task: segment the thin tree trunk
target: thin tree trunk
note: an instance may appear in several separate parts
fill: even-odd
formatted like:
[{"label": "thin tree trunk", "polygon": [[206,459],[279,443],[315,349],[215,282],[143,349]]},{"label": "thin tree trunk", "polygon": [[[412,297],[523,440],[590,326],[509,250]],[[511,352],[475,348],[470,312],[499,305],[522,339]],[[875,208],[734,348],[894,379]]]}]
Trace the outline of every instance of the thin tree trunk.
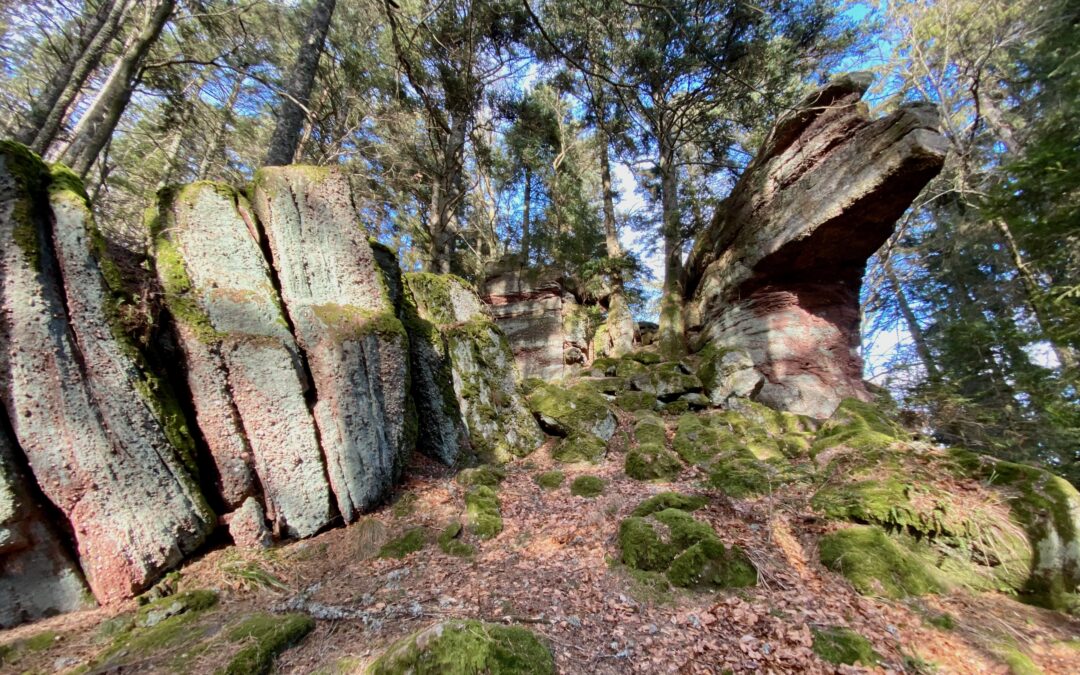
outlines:
[{"label": "thin tree trunk", "polygon": [[681,245],[677,192],[677,179],[675,163],[675,150],[665,132],[657,135],[660,142],[660,165],[662,201],[662,232],[664,243],[664,278],[659,317],[659,347],[662,356],[669,360],[677,359],[686,354],[685,331],[682,312],[683,300],[681,278],[682,274]]},{"label": "thin tree trunk", "polygon": [[63,86],[55,94],[55,98],[42,101],[41,108],[44,114],[32,114],[32,123],[35,127],[34,134],[27,142],[34,151],[44,155],[54,142],[63,125],[64,121],[90,76],[99,65],[106,50],[120,32],[126,15],[131,5],[131,0],[121,0],[108,3],[110,9],[104,22],[95,32],[92,38],[73,62],[64,79]]},{"label": "thin tree trunk", "polygon": [[277,123],[270,142],[265,162],[266,166],[277,166],[289,164],[295,155],[306,114],[304,109],[309,103],[320,59],[324,49],[325,41],[336,5],[336,0],[317,0],[305,30],[304,39],[290,73],[285,90],[287,95],[282,101],[278,114]]},{"label": "thin tree trunk", "polygon": [[994,218],[993,223],[1000,233],[1020,277],[1027,296],[1028,303],[1042,329],[1043,335],[1050,344],[1062,367],[1067,370],[1071,370],[1077,366],[1077,357],[1069,347],[1061,344],[1055,339],[1053,321],[1046,313],[1045,308],[1042,303],[1042,291],[1030,268],[1026,263],[1020,250],[1007,223],[1002,218]]},{"label": "thin tree trunk", "polygon": [[[634,320],[625,296],[625,290],[621,270],[616,268],[608,275],[611,288],[606,324],[607,336],[607,356],[618,357],[633,350]],[[601,122],[600,127],[602,145],[600,154],[605,240],[607,256],[612,260],[621,260],[623,253],[618,235],[609,154],[610,149],[609,138],[605,127]]]},{"label": "thin tree trunk", "polygon": [[925,337],[899,280],[896,276],[889,257],[883,256],[883,267],[887,278],[892,288],[909,333],[912,337],[917,353],[931,381],[936,381],[940,379],[940,372],[936,365],[931,352],[926,342]]},{"label": "thin tree trunk", "polygon": [[532,184],[532,175],[531,168],[526,166],[524,170],[524,186],[523,205],[522,228],[521,251],[521,261],[523,266],[528,266],[529,262],[531,241],[530,240],[530,215]]},{"label": "thin tree trunk", "polygon": [[131,97],[141,75],[141,68],[147,54],[157,38],[175,7],[175,0],[160,0],[148,10],[147,18],[132,44],[117,61],[109,78],[91,106],[82,117],[76,127],[72,143],[65,150],[61,158],[73,171],[84,177],[113,133]]},{"label": "thin tree trunk", "polygon": [[224,142],[230,126],[235,118],[234,109],[242,90],[243,84],[247,77],[247,69],[239,74],[234,82],[224,106],[221,122],[217,127],[200,162],[196,176],[196,180],[206,180],[210,173],[212,163],[224,150]]}]

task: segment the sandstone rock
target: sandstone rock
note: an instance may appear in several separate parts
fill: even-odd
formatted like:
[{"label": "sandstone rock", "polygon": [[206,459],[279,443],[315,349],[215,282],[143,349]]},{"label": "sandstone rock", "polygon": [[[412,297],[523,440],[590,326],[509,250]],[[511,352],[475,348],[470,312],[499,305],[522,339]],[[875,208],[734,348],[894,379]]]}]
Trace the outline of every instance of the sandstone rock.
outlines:
[{"label": "sandstone rock", "polygon": [[219,474],[222,500],[235,509],[261,489],[266,508],[277,531],[286,536],[309,537],[331,521],[331,488],[327,481],[314,420],[304,394],[308,386],[300,353],[287,324],[260,243],[260,235],[246,200],[225,185],[197,183],[162,196],[158,220],[154,228],[157,271],[185,358],[188,381],[198,421]]},{"label": "sandstone rock", "polygon": [[[444,418],[449,419],[455,407],[468,432],[468,445],[484,458],[499,461],[529,454],[543,442],[543,436],[528,410],[519,389],[517,368],[505,336],[488,317],[484,306],[469,285],[457,277],[424,273],[405,274],[406,285],[415,305],[419,319],[428,326],[414,332],[414,341],[420,342],[424,359],[431,371],[431,387],[439,389],[444,395]],[[442,373],[449,372],[451,388],[447,389]],[[439,414],[431,417],[438,422]]]},{"label": "sandstone rock", "polygon": [[266,233],[288,321],[294,328],[296,339],[306,356],[314,387],[314,412],[330,481],[342,517],[349,523],[384,497],[401,469],[408,447],[410,407],[408,403],[409,377],[408,339],[398,318],[355,210],[346,178],[334,170],[310,167],[292,166],[267,168],[257,172],[254,183],[254,208]]},{"label": "sandstone rock", "polygon": [[0,146],[0,240],[13,243],[0,250],[0,283],[3,320],[0,324],[0,343],[13,347],[0,351],[0,393],[14,434],[43,493],[68,520],[88,582],[99,600],[109,602],[133,595],[200,545],[216,520],[167,436],[151,388],[138,369],[132,351],[109,322],[111,297],[93,251],[91,215],[76,180],[60,171],[54,179],[36,157],[11,143]]},{"label": "sandstone rock", "polygon": [[605,398],[588,383],[579,383],[571,387],[548,384],[540,385],[531,392],[528,397],[529,406],[543,427],[552,433],[560,436],[581,435],[592,435],[606,442],[611,438],[615,431],[617,422]]},{"label": "sandstone rock", "polygon": [[764,381],[762,374],[755,368],[755,364],[749,353],[744,350],[707,349],[698,373],[710,401],[713,405],[719,406],[725,403],[730,397],[748,398],[755,394]]},{"label": "sandstone rock", "polygon": [[17,470],[15,463],[16,451],[5,429],[0,428],[0,628],[10,628],[22,622],[89,607],[93,604],[79,569],[66,549],[59,534],[27,491],[29,477]]},{"label": "sandstone rock", "polygon": [[572,295],[566,291],[557,272],[548,270],[528,270],[506,267],[495,270],[484,282],[481,291],[484,302],[489,306],[492,318],[506,335],[519,369],[524,377],[537,377],[546,381],[562,379],[573,372],[572,365],[588,360],[589,346],[596,328]]},{"label": "sandstone rock", "polygon": [[242,548],[256,549],[269,547],[272,543],[272,536],[266,524],[265,514],[261,504],[252,497],[247,497],[239,509],[232,513],[228,523],[229,533],[236,545]]},{"label": "sandstone rock", "polygon": [[703,387],[701,382],[696,376],[689,373],[684,365],[674,362],[651,365],[645,370],[630,377],[630,384],[632,389],[649,393],[661,400],[667,402],[673,401],[685,394],[695,392],[700,392]]},{"label": "sandstone rock", "polygon": [[697,241],[686,265],[687,328],[699,334],[698,344],[746,350],[766,380],[756,397],[770,406],[826,418],[845,396],[869,398],[861,379],[858,297],[866,260],[890,235],[898,218],[943,164],[946,142],[937,132],[936,115],[927,107],[912,104],[882,119],[871,120],[860,100],[871,81],[866,73],[842,77],[825,86],[779,122],[706,231]]}]

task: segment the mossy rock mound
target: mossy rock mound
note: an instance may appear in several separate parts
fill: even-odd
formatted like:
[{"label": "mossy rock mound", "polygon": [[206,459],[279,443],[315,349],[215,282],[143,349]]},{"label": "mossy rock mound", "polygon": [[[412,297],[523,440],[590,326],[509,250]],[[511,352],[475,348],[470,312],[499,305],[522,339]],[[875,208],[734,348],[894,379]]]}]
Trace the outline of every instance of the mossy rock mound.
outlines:
[{"label": "mossy rock mound", "polygon": [[472,556],[475,552],[475,548],[470,544],[464,541],[460,538],[464,531],[464,527],[460,521],[455,520],[449,523],[439,534],[437,538],[438,545],[443,552],[449,555],[460,557],[467,557]]},{"label": "mossy rock mound", "polygon": [[494,488],[497,488],[505,478],[506,474],[505,470],[500,467],[488,465],[482,465],[478,467],[465,469],[459,472],[456,477],[457,482],[463,486],[470,487],[482,485]]},{"label": "mossy rock mound", "polygon": [[848,398],[844,400],[830,418],[819,429],[810,451],[813,456],[839,446],[862,452],[875,454],[888,449],[899,441],[910,440],[910,435],[899,425],[872,404]]},{"label": "mossy rock mound", "polygon": [[575,496],[579,496],[591,499],[603,494],[606,484],[604,480],[595,476],[584,475],[578,477],[571,483],[570,490],[571,494]]},{"label": "mossy rock mound", "polygon": [[549,471],[538,475],[535,479],[536,483],[542,488],[549,491],[557,489],[562,486],[565,480],[565,474],[561,471]]},{"label": "mossy rock mound", "polygon": [[528,404],[544,429],[553,434],[564,437],[573,434],[594,436],[604,442],[608,441],[615,432],[616,420],[604,397],[587,384],[579,383],[569,387],[545,384],[537,387],[528,395]]},{"label": "mossy rock mound", "polygon": [[395,643],[366,670],[367,675],[555,675],[554,658],[549,647],[530,631],[519,627],[490,624],[472,620],[451,620],[426,628]]},{"label": "mossy rock mound", "polygon": [[483,485],[474,488],[467,493],[465,499],[467,512],[468,528],[474,535],[481,539],[489,539],[494,537],[502,531],[503,525],[498,494],[493,488]]},{"label": "mossy rock mound", "polygon": [[673,441],[673,450],[688,464],[704,463],[720,451],[721,432],[715,428],[707,424],[708,419],[696,414],[688,413],[680,416],[676,426],[676,431]]},{"label": "mossy rock mound", "polygon": [[688,495],[671,491],[660,493],[641,502],[632,512],[631,516],[644,517],[666,509],[675,509],[690,512],[700,509],[708,503],[708,498],[701,495]]},{"label": "mossy rock mound", "polygon": [[424,548],[431,539],[430,533],[424,527],[415,527],[408,530],[400,536],[384,544],[380,550],[378,556],[384,558],[394,558],[401,559]]},{"label": "mossy rock mound", "polygon": [[621,357],[621,360],[638,363],[644,365],[653,365],[661,362],[661,358],[659,354],[655,352],[639,350],[641,351],[630,352]]},{"label": "mossy rock mound", "polygon": [[602,459],[606,451],[606,444],[595,436],[575,433],[561,440],[552,452],[553,459],[563,463],[597,463]]},{"label": "mossy rock mound", "polygon": [[918,554],[884,532],[881,528],[874,526],[855,526],[841,529],[823,536],[819,544],[820,559],[826,567],[845,576],[861,594],[882,596],[895,599],[941,592],[947,589],[946,582],[940,574]]},{"label": "mossy rock mound", "polygon": [[655,411],[659,406],[659,401],[654,395],[647,392],[637,391],[627,391],[617,395],[614,399],[612,403],[617,407],[628,412],[647,411]]},{"label": "mossy rock mound", "polygon": [[672,402],[687,393],[701,392],[703,388],[701,381],[684,364],[676,362],[667,362],[650,366],[643,371],[629,377],[629,384],[633,390],[646,392],[655,396],[661,401]]},{"label": "mossy rock mound", "polygon": [[228,665],[216,671],[215,675],[260,675],[270,672],[274,659],[282,652],[299,642],[315,628],[315,621],[305,614],[292,614],[280,615],[260,613],[246,618],[227,630],[225,638],[231,644],[242,645],[239,651],[234,654]]},{"label": "mossy rock mound", "polygon": [[847,628],[839,627],[830,627],[826,628],[812,628],[812,651],[826,662],[838,665],[850,665],[859,664],[870,667],[877,665],[881,658],[867,639],[861,635]]},{"label": "mossy rock mound", "polygon": [[648,480],[671,481],[680,474],[684,466],[677,455],[658,444],[652,443],[647,443],[631,449],[627,452],[624,462],[624,471],[629,477],[639,480]]},{"label": "mossy rock mound", "polygon": [[730,588],[753,586],[757,583],[757,570],[739,547],[725,547],[709,524],[697,520],[686,511],[676,508],[667,508],[642,517],[634,515],[620,523],[619,538],[622,562],[631,568],[642,571],[663,573],[672,585],[689,588],[703,587]]}]

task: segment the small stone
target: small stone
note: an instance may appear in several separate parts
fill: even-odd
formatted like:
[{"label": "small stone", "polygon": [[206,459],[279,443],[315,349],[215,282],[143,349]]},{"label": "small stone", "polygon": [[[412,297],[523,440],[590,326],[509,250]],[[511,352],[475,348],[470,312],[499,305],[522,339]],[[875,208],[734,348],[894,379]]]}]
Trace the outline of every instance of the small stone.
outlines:
[{"label": "small stone", "polygon": [[247,497],[238,510],[232,513],[228,525],[230,535],[237,546],[250,549],[267,548],[273,544],[272,536],[267,526],[264,512],[260,503],[252,497]]}]

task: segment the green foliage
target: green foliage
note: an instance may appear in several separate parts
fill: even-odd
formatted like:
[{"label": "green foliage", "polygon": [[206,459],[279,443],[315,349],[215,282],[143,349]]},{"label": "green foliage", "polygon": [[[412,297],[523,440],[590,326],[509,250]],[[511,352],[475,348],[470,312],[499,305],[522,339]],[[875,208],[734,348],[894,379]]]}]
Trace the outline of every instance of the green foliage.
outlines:
[{"label": "green foliage", "polygon": [[544,489],[549,491],[557,489],[565,482],[565,474],[560,471],[549,471],[541,474],[536,477],[536,482]]}]

